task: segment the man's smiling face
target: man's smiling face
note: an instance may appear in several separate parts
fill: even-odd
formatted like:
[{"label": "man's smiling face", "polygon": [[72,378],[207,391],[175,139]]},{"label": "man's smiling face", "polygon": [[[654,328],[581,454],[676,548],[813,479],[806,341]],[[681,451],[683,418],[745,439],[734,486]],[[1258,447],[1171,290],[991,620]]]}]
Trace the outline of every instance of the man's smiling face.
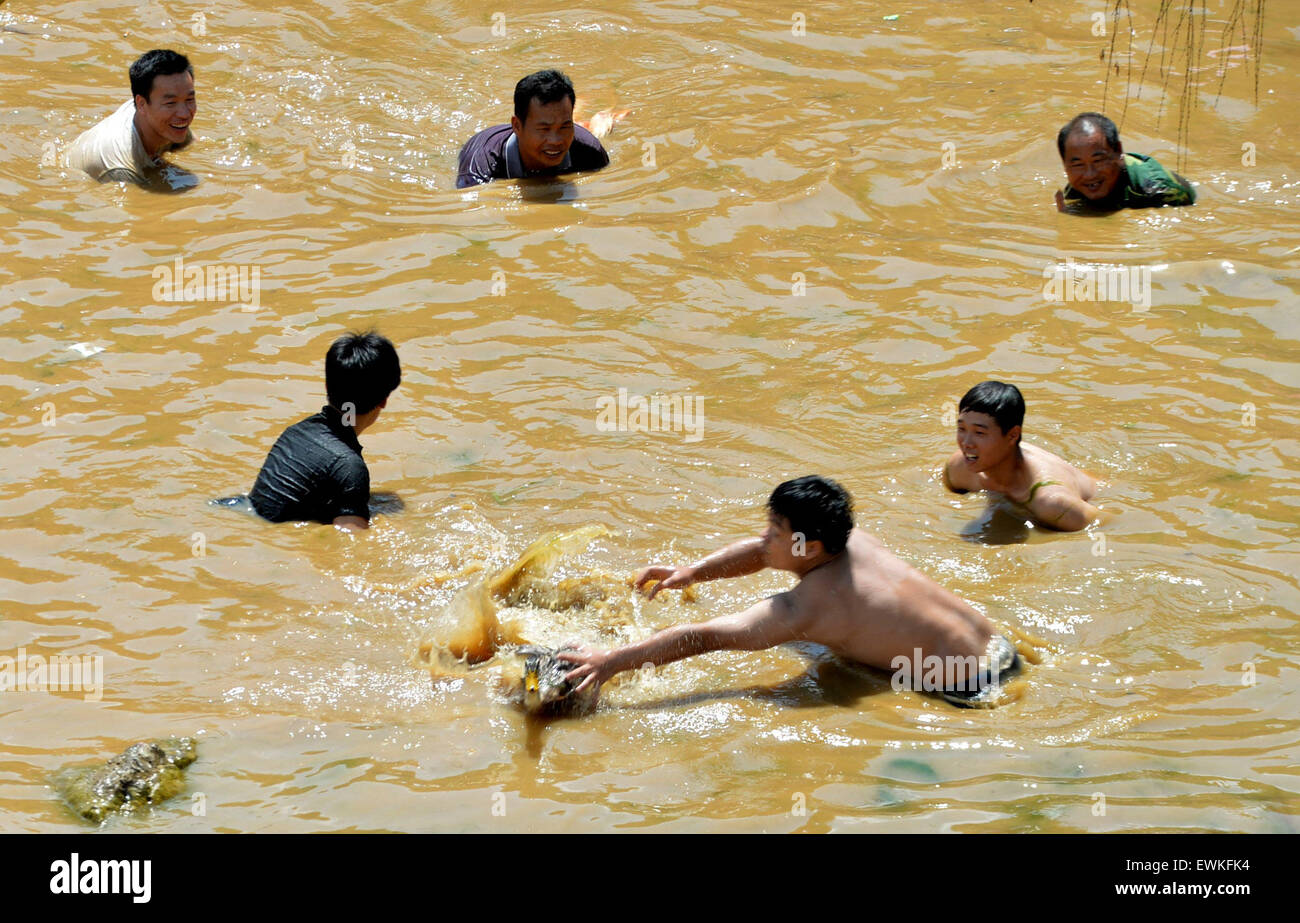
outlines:
[{"label": "man's smiling face", "polygon": [[996,420],[990,414],[967,410],[959,415],[957,423],[957,444],[963,455],[967,469],[976,472],[988,470],[995,467],[1013,451],[1021,435],[1021,427],[1013,426],[1005,435]]},{"label": "man's smiling face", "polygon": [[555,169],[562,164],[574,139],[573,102],[566,96],[554,102],[543,104],[535,97],[530,100],[526,121],[521,123],[517,117],[512,117],[512,126],[517,138],[520,157],[525,169],[532,171]]},{"label": "man's smiling face", "polygon": [[1100,129],[1089,131],[1076,130],[1067,137],[1064,148],[1063,161],[1070,186],[1089,200],[1102,200],[1109,196],[1123,172],[1124,164],[1122,145],[1117,149],[1111,149]]},{"label": "man's smiling face", "polygon": [[155,76],[148,99],[138,94],[135,98],[137,114],[143,120],[145,125],[157,138],[175,145],[184,144],[191,123],[197,111],[197,107],[193,75],[186,71],[174,74]]}]

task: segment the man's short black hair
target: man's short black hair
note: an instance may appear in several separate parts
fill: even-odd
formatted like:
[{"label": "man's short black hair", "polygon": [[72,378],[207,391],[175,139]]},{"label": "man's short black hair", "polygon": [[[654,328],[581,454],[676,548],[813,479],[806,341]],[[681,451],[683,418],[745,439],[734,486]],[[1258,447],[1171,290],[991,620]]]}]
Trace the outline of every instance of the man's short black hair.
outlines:
[{"label": "man's short black hair", "polygon": [[393,344],[372,329],[364,333],[350,333],[334,341],[326,355],[325,374],[327,395],[330,405],[342,412],[348,411],[344,404],[352,403],[356,416],[366,414],[385,401],[401,380],[399,360]]},{"label": "man's short black hair", "polygon": [[1022,426],[1025,413],[1025,404],[1021,392],[1013,385],[991,380],[979,383],[968,391],[963,397],[959,405],[959,412],[969,411],[986,414],[993,417],[1004,435],[1013,427]]},{"label": "man's short black hair", "polygon": [[143,54],[129,67],[130,84],[133,97],[142,96],[149,100],[155,77],[187,72],[193,77],[194,70],[187,57],[171,50],[163,49],[154,49]]},{"label": "man's short black hair", "polygon": [[852,500],[847,491],[835,481],[814,474],[783,482],[774,489],[768,501],[768,509],[774,514],[787,520],[792,532],[802,533],[806,542],[821,541],[827,553],[836,554],[843,550],[853,527]]},{"label": "man's short black hair", "polygon": [[1063,160],[1066,142],[1069,136],[1077,130],[1090,134],[1094,131],[1101,131],[1110,149],[1117,152],[1121,149],[1118,130],[1114,122],[1104,115],[1094,112],[1086,112],[1078,115],[1059,130],[1057,142],[1059,154]]},{"label": "man's short black hair", "polygon": [[526,76],[517,83],[514,93],[514,111],[521,124],[525,123],[531,100],[535,98],[543,105],[554,103],[567,96],[572,104],[576,103],[575,91],[569,78],[558,70],[547,69]]}]

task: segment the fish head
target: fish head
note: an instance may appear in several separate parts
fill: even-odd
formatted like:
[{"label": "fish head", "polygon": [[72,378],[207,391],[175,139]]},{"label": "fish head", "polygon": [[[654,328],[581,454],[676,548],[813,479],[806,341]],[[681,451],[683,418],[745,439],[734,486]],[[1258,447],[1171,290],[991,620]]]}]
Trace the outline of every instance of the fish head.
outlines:
[{"label": "fish head", "polygon": [[544,703],[542,691],[540,660],[539,655],[529,655],[526,659],[522,681],[523,687],[523,697],[525,708],[530,711],[534,711],[541,707]]}]

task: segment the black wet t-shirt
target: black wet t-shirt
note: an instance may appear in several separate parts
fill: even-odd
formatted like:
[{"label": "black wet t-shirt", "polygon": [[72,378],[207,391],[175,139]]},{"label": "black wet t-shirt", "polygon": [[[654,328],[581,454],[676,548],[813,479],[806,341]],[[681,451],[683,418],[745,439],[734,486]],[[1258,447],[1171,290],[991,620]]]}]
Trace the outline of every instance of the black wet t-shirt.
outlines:
[{"label": "black wet t-shirt", "polygon": [[259,515],[274,522],[295,521],[315,521],[329,523],[339,516],[358,516],[369,521],[369,471],[362,457],[362,448],[352,427],[344,425],[339,410],[327,405],[318,413],[287,428],[272,447],[249,495],[250,501]]}]

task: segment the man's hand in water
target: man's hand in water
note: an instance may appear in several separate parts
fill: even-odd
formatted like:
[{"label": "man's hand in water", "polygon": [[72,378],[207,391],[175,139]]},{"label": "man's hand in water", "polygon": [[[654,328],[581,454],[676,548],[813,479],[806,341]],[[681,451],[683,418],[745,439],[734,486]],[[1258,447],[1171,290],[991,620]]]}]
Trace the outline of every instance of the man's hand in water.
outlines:
[{"label": "man's hand in water", "polygon": [[571,680],[579,683],[569,695],[573,695],[583,691],[594,684],[593,702],[598,698],[600,686],[619,671],[612,669],[611,652],[597,651],[582,647],[575,650],[562,650],[555,655],[558,661],[570,663],[575,665],[566,676]]},{"label": "man's hand in water", "polygon": [[647,598],[652,599],[662,589],[684,589],[695,581],[695,570],[691,567],[648,566],[639,571],[636,577],[635,586],[643,591],[646,584],[651,581],[659,581],[648,591]]},{"label": "man's hand in water", "polygon": [[1064,197],[1062,191],[1058,189],[1055,194],[1055,200],[1056,206],[1059,212],[1063,212],[1066,210]]}]

